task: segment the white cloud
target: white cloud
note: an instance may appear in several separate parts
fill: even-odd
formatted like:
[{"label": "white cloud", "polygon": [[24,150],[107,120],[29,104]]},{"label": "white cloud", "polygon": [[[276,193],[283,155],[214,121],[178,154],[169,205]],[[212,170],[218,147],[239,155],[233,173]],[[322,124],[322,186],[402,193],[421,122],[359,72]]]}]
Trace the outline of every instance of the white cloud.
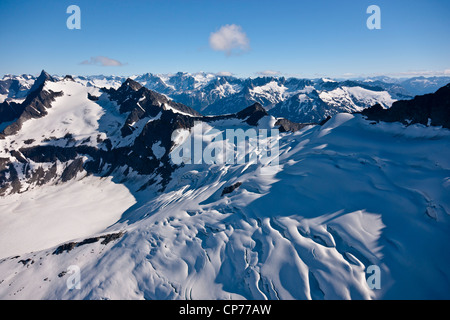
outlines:
[{"label": "white cloud", "polygon": [[216,75],[219,76],[233,76],[233,73],[226,71],[220,71],[222,72],[217,72]]},{"label": "white cloud", "polygon": [[400,77],[417,77],[424,76],[422,77],[445,76],[450,76],[450,69],[447,69],[443,70],[412,70],[401,72],[385,73],[365,74],[359,76],[368,77],[379,76]]},{"label": "white cloud", "polygon": [[211,33],[209,40],[210,47],[216,51],[223,51],[228,56],[235,54],[240,54],[249,50],[250,48],[249,39],[240,26],[233,24],[227,25],[221,27],[218,31]]},{"label": "white cloud", "polygon": [[85,65],[91,65],[110,66],[121,66],[125,65],[125,64],[117,60],[113,59],[103,56],[94,56],[96,57],[91,57],[90,60],[86,60],[81,62],[80,64]]},{"label": "white cloud", "polygon": [[389,74],[392,76],[404,77],[408,77],[425,76],[425,77],[432,76],[441,76],[450,74],[449,70],[442,70],[438,71],[428,70],[424,70],[420,71],[412,71],[400,72]]},{"label": "white cloud", "polygon": [[256,72],[257,75],[262,76],[267,76],[269,77],[274,76],[272,77],[276,76],[280,76],[281,74],[281,72],[272,70],[266,70],[264,71]]},{"label": "white cloud", "polygon": [[[446,69],[442,70],[411,70],[399,72],[381,73],[363,73],[359,74],[353,73],[345,73],[338,76],[338,77],[349,78],[364,78],[384,76],[389,77],[396,78],[400,78],[425,77],[435,77],[450,76],[450,69]],[[320,77],[325,77],[325,75],[320,75]]]}]

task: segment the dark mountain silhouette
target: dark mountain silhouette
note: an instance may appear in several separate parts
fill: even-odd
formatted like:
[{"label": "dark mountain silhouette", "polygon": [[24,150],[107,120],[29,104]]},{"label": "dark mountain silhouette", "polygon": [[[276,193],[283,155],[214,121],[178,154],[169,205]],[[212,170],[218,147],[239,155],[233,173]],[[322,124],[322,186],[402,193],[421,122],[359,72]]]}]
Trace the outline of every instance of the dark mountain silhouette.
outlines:
[{"label": "dark mountain silhouette", "polygon": [[411,100],[404,100],[395,102],[390,109],[384,109],[378,104],[375,105],[361,112],[365,116],[370,120],[389,122],[401,122],[407,125],[416,124],[439,126],[450,129],[450,84],[448,84],[441,88],[434,93],[418,96]]}]

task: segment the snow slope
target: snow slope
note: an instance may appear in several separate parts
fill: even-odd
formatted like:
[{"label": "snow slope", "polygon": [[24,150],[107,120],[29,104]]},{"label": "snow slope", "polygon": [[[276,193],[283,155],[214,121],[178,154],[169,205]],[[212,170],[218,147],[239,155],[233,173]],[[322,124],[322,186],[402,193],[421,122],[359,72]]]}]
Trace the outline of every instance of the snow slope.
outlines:
[{"label": "snow slope", "polygon": [[78,237],[86,237],[103,230],[120,219],[122,213],[135,203],[134,198],[126,187],[112,182],[110,178],[101,179],[94,177],[86,177],[79,181],[75,180],[63,184],[48,186],[44,190],[36,189],[20,194],[16,194],[0,198],[0,223],[2,232],[0,234],[0,259],[10,256],[24,254],[29,252],[43,250]]},{"label": "snow slope", "polygon": [[389,93],[385,91],[374,91],[359,87],[348,87],[344,86],[328,92],[324,91],[319,93],[319,97],[331,107],[340,108],[343,112],[346,108],[348,112],[361,111],[366,108],[378,103],[387,108],[389,108],[395,100],[391,97]]},{"label": "snow slope", "polygon": [[[323,126],[308,126],[297,132],[281,134],[279,167],[268,167],[261,164],[205,164],[185,165],[174,172],[163,194],[154,184],[144,191],[137,191],[126,184],[132,196],[121,190],[117,191],[118,199],[124,199],[122,213],[105,214],[114,203],[104,203],[99,187],[87,190],[93,199],[100,197],[96,205],[79,203],[86,224],[93,222],[92,237],[120,231],[122,236],[108,243],[83,241],[87,235],[74,232],[65,242],[72,241],[83,244],[61,252],[59,244],[48,243],[49,247],[38,251],[31,245],[22,244],[20,249],[1,249],[12,256],[0,261],[0,299],[315,299],[425,299],[450,297],[450,252],[447,247],[450,237],[450,131],[441,128],[416,125],[406,127],[398,123],[373,124],[359,115],[338,114]],[[32,191],[34,197],[43,197],[36,215],[50,210],[51,204],[63,193],[49,193],[52,187],[46,185]],[[367,267],[377,265],[381,271],[381,290],[370,289],[366,281]],[[69,275],[65,274],[70,265],[78,265],[81,271],[81,288],[69,290],[66,284]],[[211,134],[213,128],[223,132],[228,128],[249,128],[248,124],[229,121],[210,122],[204,129]],[[37,243],[55,232],[59,222],[55,220],[52,229],[33,234]],[[274,124],[272,116],[258,122],[270,127]],[[7,205],[1,216],[13,214],[14,207]],[[223,194],[224,187],[241,184],[229,193]],[[0,225],[0,234],[7,230],[6,226]]]},{"label": "snow slope", "polygon": [[316,89],[306,86],[304,90],[296,91],[294,94],[283,99],[273,107],[270,112],[273,116],[285,118],[295,122],[305,123],[309,123],[313,122],[318,123],[328,117],[339,113],[346,112],[350,113],[355,112],[359,112],[377,103],[388,109],[396,100],[386,91],[369,90],[360,86],[353,86],[337,85],[337,83],[328,81],[327,83],[335,83],[336,88],[328,89]]},{"label": "snow slope", "polygon": [[0,141],[0,146],[4,149],[8,148],[17,150],[25,146],[24,141],[31,140],[34,142],[26,144],[29,146],[36,145],[47,140],[53,140],[52,144],[59,139],[64,141],[64,145],[69,141],[63,139],[69,133],[78,143],[85,141],[83,144],[95,146],[99,127],[98,121],[104,113],[104,110],[97,104],[87,98],[89,93],[99,95],[99,89],[95,88],[89,88],[69,80],[63,80],[56,82],[46,82],[45,86],[45,90],[51,90],[55,92],[64,92],[63,96],[56,98],[51,107],[47,110],[48,114],[45,117],[37,119],[31,119],[25,122],[22,129],[18,134],[12,137],[8,137],[4,140]]}]

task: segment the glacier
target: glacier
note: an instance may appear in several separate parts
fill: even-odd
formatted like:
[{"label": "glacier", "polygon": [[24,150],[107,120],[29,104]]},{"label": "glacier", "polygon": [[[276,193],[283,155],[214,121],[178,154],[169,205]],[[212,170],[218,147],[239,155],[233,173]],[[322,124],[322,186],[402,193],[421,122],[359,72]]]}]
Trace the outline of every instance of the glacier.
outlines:
[{"label": "glacier", "polygon": [[[169,178],[144,174],[118,166],[111,171],[107,162],[99,173],[88,174],[81,168],[66,181],[56,178],[42,185],[28,183],[24,174],[19,192],[0,196],[0,299],[296,299],[448,299],[450,295],[450,215],[450,130],[441,127],[412,124],[374,122],[359,114],[339,113],[322,125],[309,124],[294,132],[279,132],[279,166],[273,167],[261,163],[245,164],[188,164],[174,168]],[[0,140],[0,158],[13,159],[19,175],[21,163],[8,151],[41,146],[99,148],[105,152],[109,149],[102,144],[108,138],[112,143],[112,150],[134,144],[145,131],[145,126],[164,120],[167,114],[178,114],[178,120],[196,116],[176,112],[176,106],[164,108],[155,116],[143,116],[138,119],[139,127],[123,140],[120,129],[134,111],[120,112],[120,106],[112,99],[113,91],[101,92],[98,88],[66,80],[45,83],[44,89],[64,93],[53,101],[46,116],[26,121],[18,132]],[[208,128],[223,132],[231,128],[276,128],[276,118],[266,113],[254,126],[243,119],[218,118],[207,122]],[[379,289],[371,289],[367,282],[369,266],[379,266],[381,283]],[[80,289],[68,288],[70,266],[80,267]],[[195,133],[189,128],[180,128],[175,143]],[[162,160],[169,151],[159,144],[150,144]],[[58,159],[56,177],[60,177],[73,160],[65,164]],[[52,164],[26,160],[31,170]],[[88,93],[99,97],[98,101],[88,100]],[[133,88],[127,99],[133,100]],[[142,189],[144,181],[153,180]],[[84,162],[92,156],[85,155]]]}]

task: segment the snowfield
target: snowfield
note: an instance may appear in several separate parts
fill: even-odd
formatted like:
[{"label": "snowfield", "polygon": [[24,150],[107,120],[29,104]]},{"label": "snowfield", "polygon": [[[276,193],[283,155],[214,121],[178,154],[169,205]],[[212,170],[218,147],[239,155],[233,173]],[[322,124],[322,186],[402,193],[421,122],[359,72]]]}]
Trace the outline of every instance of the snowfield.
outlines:
[{"label": "snowfield", "polygon": [[[140,192],[132,179],[120,185],[118,179],[78,175],[76,179],[64,184],[33,187],[23,193],[0,198],[0,299],[421,299],[450,299],[450,196],[450,130],[416,125],[407,127],[398,123],[371,123],[359,115],[339,114],[322,126],[310,125],[297,132],[281,134],[279,165],[274,171],[261,164],[241,165],[191,164],[177,169],[162,194],[155,184]],[[85,99],[74,102],[75,97],[87,96],[87,89],[76,83],[66,83],[63,97],[57,98],[47,118],[29,121],[17,135],[2,142],[21,145],[23,139],[39,139],[49,131],[50,122],[61,121],[57,131],[51,134],[62,138],[68,131],[78,140],[103,134],[117,139],[115,128],[103,125],[105,108],[114,108],[104,95],[98,103]],[[371,289],[366,281],[368,266],[380,267],[381,289]],[[70,275],[66,272],[73,264],[80,268],[80,289],[69,289],[67,285]],[[233,121],[209,122],[210,127],[222,131],[237,126]],[[120,233],[113,241],[94,241],[95,237]],[[274,127],[274,117],[259,120],[263,127]],[[177,140],[186,140],[189,131],[180,130]],[[224,188],[238,183],[239,187],[224,195]],[[161,145],[154,144],[155,154],[162,155]],[[49,84],[55,90],[61,90],[61,84]],[[112,114],[111,119],[118,122],[121,118]],[[79,244],[60,247],[70,242]]]},{"label": "snowfield", "polygon": [[0,198],[0,223],[2,232],[0,234],[0,259],[14,255],[18,255],[46,249],[70,240],[81,237],[87,237],[103,230],[116,222],[121,217],[122,213],[134,204],[135,200],[126,187],[112,182],[110,178],[102,179],[94,177],[86,177],[79,181],[71,181],[60,185],[46,186],[45,190],[36,189],[20,194],[16,194]]},{"label": "snowfield", "polygon": [[359,87],[347,87],[346,86],[330,91],[324,91],[319,94],[319,97],[326,103],[331,106],[340,107],[345,106],[348,112],[361,111],[367,107],[380,103],[384,108],[389,108],[395,100],[391,96],[390,94],[385,91],[378,92],[369,90]]}]

